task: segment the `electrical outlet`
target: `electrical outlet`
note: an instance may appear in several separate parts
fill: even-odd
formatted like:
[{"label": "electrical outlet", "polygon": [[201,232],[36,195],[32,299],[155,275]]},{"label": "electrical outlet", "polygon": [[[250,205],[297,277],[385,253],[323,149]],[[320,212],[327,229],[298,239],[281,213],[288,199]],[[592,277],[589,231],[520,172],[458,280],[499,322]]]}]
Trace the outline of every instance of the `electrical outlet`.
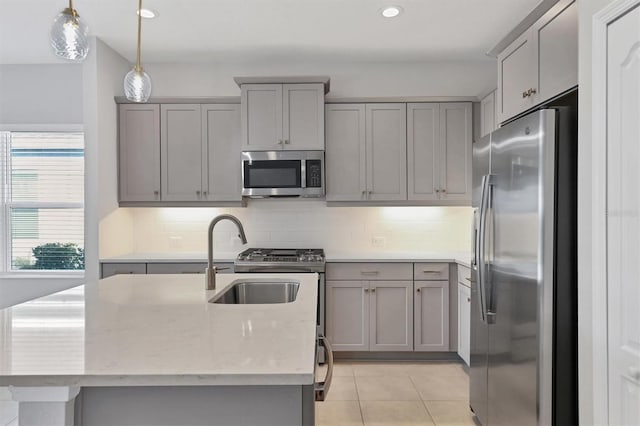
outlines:
[{"label": "electrical outlet", "polygon": [[373,247],[379,247],[381,248],[385,246],[386,242],[386,241],[385,237],[381,236],[373,236],[371,242]]},{"label": "electrical outlet", "polygon": [[169,239],[169,247],[172,249],[178,249],[182,248],[182,237],[180,236],[170,236]]}]

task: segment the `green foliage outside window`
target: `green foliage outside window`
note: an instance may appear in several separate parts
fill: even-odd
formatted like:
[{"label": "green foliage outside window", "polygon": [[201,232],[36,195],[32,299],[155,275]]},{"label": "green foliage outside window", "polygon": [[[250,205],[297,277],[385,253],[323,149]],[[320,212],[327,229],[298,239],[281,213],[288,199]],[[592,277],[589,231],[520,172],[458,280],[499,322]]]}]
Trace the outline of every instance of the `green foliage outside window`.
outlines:
[{"label": "green foliage outside window", "polygon": [[35,263],[30,265],[24,264],[20,265],[20,269],[60,270],[84,270],[85,266],[85,262],[84,249],[73,243],[48,243],[33,248],[32,252],[35,259]]}]

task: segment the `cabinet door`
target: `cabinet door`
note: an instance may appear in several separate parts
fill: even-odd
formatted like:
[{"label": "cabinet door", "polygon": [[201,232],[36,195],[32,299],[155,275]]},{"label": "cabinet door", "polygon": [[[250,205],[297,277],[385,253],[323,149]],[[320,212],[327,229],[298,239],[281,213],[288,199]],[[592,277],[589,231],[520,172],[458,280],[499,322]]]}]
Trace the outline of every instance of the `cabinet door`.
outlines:
[{"label": "cabinet door", "polygon": [[440,162],[440,196],[441,200],[466,201],[471,202],[471,162],[472,140],[471,134],[472,130],[472,112],[471,103],[441,103],[440,108]]},{"label": "cabinet door", "polygon": [[370,351],[413,351],[413,281],[369,281],[370,291]]},{"label": "cabinet door", "polygon": [[406,147],[406,104],[402,103],[366,104],[366,142],[367,164],[367,199],[384,201],[407,200]]},{"label": "cabinet door", "polygon": [[440,103],[409,103],[407,107],[407,126],[408,200],[438,200],[438,195],[436,191],[439,180],[438,170],[439,156],[438,151],[440,136]]},{"label": "cabinet door", "polygon": [[537,67],[538,72],[536,102],[537,103],[547,100],[577,85],[578,77],[578,3],[570,0],[562,0],[533,25],[532,41],[537,53]]},{"label": "cabinet door", "polygon": [[201,131],[201,110],[199,104],[167,104],[161,106],[161,148],[162,164],[161,168],[162,186],[162,201],[201,201],[202,181],[202,158],[207,149],[203,149]]},{"label": "cabinet door", "polygon": [[131,104],[121,104],[119,110],[119,201],[160,201],[160,105],[154,104],[135,105]]},{"label": "cabinet door", "polygon": [[535,85],[537,72],[536,67],[536,56],[530,31],[527,31],[502,52],[498,57],[498,88],[497,93],[498,121],[502,122],[532,107],[535,103],[533,96],[524,96],[523,93],[529,89],[536,89]]},{"label": "cabinet door", "polygon": [[458,354],[465,362],[469,367],[470,363],[470,318],[470,289],[466,286],[458,283]]},{"label": "cabinet door", "polygon": [[326,201],[357,201],[365,199],[366,181],[365,126],[365,106],[361,104],[327,104],[325,108],[326,128],[326,163],[325,167],[326,173]]},{"label": "cabinet door", "polygon": [[106,278],[114,275],[125,274],[146,274],[146,263],[101,263],[101,278]]},{"label": "cabinet door", "polygon": [[325,150],[324,121],[324,84],[284,84],[282,88],[283,102],[283,134],[284,148],[292,150]]},{"label": "cabinet door", "polygon": [[326,281],[326,314],[327,336],[331,340],[334,351],[369,351],[369,285],[367,281]]},{"label": "cabinet door", "polygon": [[493,91],[481,100],[481,127],[480,136],[483,137],[491,132],[496,129],[495,116],[495,101],[496,91]]},{"label": "cabinet door", "polygon": [[215,104],[210,105],[202,105],[202,129],[203,145],[207,153],[202,157],[203,163],[202,199],[208,201],[238,201],[242,200],[241,191],[241,164],[240,108],[239,104]]},{"label": "cabinet door", "polygon": [[416,351],[449,351],[449,281],[415,281],[414,304],[414,345]]},{"label": "cabinet door", "polygon": [[282,84],[243,84],[241,90],[242,120],[242,130],[243,150],[279,150],[284,148],[283,138],[282,115],[283,107]]}]

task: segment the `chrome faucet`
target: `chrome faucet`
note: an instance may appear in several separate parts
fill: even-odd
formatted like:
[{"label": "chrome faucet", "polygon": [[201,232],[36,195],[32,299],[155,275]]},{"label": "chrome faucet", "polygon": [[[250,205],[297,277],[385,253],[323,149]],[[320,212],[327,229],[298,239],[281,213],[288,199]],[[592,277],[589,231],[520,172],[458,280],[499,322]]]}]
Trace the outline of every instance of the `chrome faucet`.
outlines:
[{"label": "chrome faucet", "polygon": [[237,227],[239,231],[239,236],[243,244],[247,244],[247,241],[243,227],[240,221],[235,216],[228,214],[224,214],[216,217],[211,221],[208,230],[208,262],[205,275],[206,275],[206,290],[214,290],[216,287],[216,273],[217,269],[213,263],[213,231],[216,224],[222,220],[226,219],[232,221]]}]

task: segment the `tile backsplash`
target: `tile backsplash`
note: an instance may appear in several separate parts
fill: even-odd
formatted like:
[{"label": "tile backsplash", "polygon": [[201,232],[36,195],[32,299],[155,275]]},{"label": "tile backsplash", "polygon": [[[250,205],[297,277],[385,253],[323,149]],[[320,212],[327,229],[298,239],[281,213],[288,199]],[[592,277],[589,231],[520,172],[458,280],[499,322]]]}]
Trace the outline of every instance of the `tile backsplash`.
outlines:
[{"label": "tile backsplash", "polygon": [[[250,247],[320,247],[326,250],[367,252],[384,251],[469,251],[471,246],[471,230],[472,209],[468,207],[327,207],[324,201],[296,200],[251,200],[247,208],[134,208],[128,209],[133,237],[133,252],[144,253],[185,252],[206,252],[207,242],[206,235],[209,222],[218,214],[227,213],[237,216],[243,223]],[[214,232],[214,250],[220,252],[234,252],[242,249],[235,226],[226,220],[218,224]],[[110,233],[109,227],[101,227],[101,233]]]}]

